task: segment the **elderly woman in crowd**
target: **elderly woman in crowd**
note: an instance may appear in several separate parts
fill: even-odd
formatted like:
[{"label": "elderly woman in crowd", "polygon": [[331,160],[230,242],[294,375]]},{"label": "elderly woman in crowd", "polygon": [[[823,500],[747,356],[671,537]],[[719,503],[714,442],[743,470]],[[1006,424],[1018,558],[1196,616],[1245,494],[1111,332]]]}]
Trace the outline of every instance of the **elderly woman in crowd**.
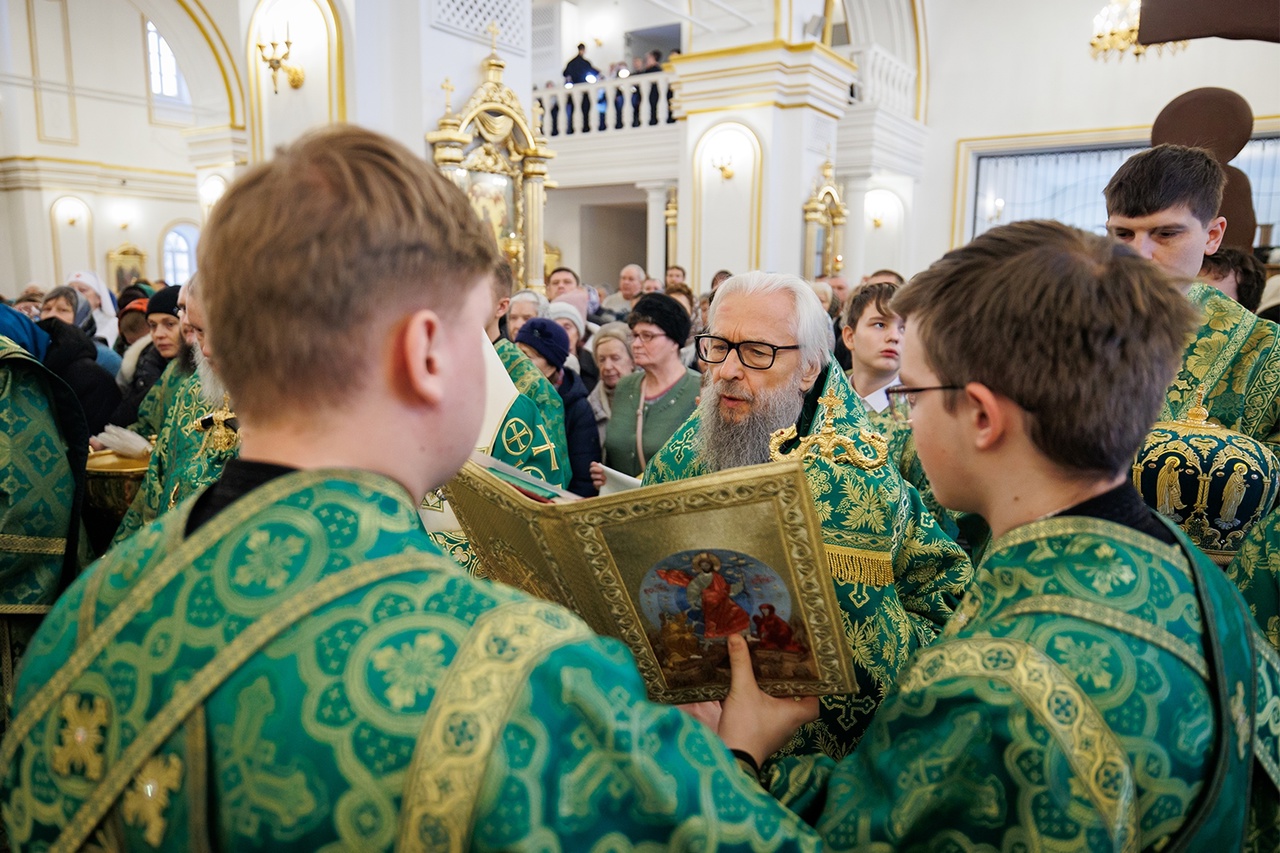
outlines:
[{"label": "elderly woman in crowd", "polygon": [[63,286],[50,291],[42,305],[40,327],[49,336],[49,345],[42,360],[47,368],[70,386],[81,406],[90,435],[101,432],[122,397],[112,374],[97,362],[98,349],[95,342],[80,325],[85,322],[92,327],[93,320],[88,304],[74,288]]},{"label": "elderly woman in crowd", "polygon": [[[110,373],[113,377],[118,373],[122,363],[122,357],[108,346],[99,333],[92,306],[79,290],[69,285],[64,285],[50,290],[41,305],[40,319],[56,317],[66,323],[82,330],[91,340],[95,348],[95,361]],[[116,321],[114,316],[110,319],[113,325]]]},{"label": "elderly woman in crowd", "polygon": [[525,289],[517,292],[511,296],[506,317],[507,321],[507,338],[514,343],[522,324],[535,317],[548,317],[549,303],[545,296],[531,289]]},{"label": "elderly woman in crowd", "polygon": [[587,397],[596,419],[600,441],[603,447],[607,426],[611,415],[613,399],[618,382],[624,377],[631,374],[635,368],[630,349],[631,333],[625,323],[615,322],[602,325],[593,336],[593,355],[599,371],[599,382]]},{"label": "elderly woman in crowd", "polygon": [[[604,445],[604,465],[631,476],[640,477],[647,462],[666,442],[696,408],[701,376],[681,363],[680,350],[690,331],[690,317],[679,302],[664,294],[654,293],[641,296],[626,321],[632,332],[631,350],[634,363],[642,372],[624,376],[616,385]],[[604,481],[604,470],[597,465],[592,465],[592,477],[598,488]]]}]

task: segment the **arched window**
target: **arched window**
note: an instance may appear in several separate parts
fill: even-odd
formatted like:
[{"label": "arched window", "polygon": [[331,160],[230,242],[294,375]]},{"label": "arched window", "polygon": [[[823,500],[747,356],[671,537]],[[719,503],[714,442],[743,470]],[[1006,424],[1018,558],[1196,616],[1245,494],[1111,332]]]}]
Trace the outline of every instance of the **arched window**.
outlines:
[{"label": "arched window", "polygon": [[198,241],[198,231],[194,226],[187,224],[180,224],[175,226],[165,234],[162,251],[162,268],[164,280],[171,285],[183,285],[189,280],[196,268],[196,249]]},{"label": "arched window", "polygon": [[190,98],[186,83],[178,66],[176,58],[171,48],[152,22],[146,21],[146,29],[150,90],[153,96],[185,104],[190,104]]}]

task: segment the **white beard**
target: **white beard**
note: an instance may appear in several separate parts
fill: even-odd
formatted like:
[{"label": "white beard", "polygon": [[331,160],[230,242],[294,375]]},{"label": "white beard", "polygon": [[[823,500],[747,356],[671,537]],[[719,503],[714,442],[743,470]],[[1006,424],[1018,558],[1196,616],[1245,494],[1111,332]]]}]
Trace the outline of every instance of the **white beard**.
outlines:
[{"label": "white beard", "polygon": [[730,422],[722,417],[719,405],[720,394],[725,390],[732,390],[735,397],[748,395],[746,388],[739,383],[731,383],[723,381],[708,381],[702,391],[699,407],[701,424],[698,438],[700,458],[712,472],[769,462],[769,440],[775,431],[795,424],[802,410],[804,398],[798,386],[789,383],[775,392],[754,396],[749,414],[741,422]]},{"label": "white beard", "polygon": [[214,408],[220,408],[227,396],[226,388],[213,367],[205,357],[201,349],[197,346],[191,349],[201,384],[201,398],[208,405]]}]

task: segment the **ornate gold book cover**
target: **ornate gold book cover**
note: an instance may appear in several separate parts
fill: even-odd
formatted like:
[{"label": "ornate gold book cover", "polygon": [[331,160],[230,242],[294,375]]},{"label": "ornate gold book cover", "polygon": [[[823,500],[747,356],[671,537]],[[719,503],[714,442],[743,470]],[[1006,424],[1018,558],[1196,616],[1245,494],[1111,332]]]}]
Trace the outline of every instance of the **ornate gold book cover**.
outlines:
[{"label": "ornate gold book cover", "polygon": [[[653,701],[680,703],[722,698],[728,690],[729,674],[725,637],[735,632],[747,637],[761,688],[774,695],[816,695],[854,692],[847,647],[816,514],[800,463],[777,462],[585,500],[557,492],[554,504],[535,501],[510,484],[521,473],[477,453],[446,489],[482,569],[478,573],[560,604],[581,616],[597,633],[619,639],[630,647]],[[530,491],[547,496],[546,484],[530,481]]]}]

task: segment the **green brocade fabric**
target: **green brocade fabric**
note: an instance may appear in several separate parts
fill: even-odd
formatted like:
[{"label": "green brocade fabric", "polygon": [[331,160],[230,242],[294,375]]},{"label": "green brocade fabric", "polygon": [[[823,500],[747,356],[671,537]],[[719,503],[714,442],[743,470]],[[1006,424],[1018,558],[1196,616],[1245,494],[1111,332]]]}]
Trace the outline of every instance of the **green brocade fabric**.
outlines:
[{"label": "green brocade fabric", "polygon": [[[784,754],[824,753],[838,759],[853,749],[910,654],[935,639],[972,577],[972,567],[960,547],[943,532],[914,489],[887,459],[868,469],[818,456],[805,457],[806,476],[822,526],[858,690],[854,695],[822,697],[820,720],[804,726],[783,750]],[[863,455],[875,455],[865,408],[835,363],[808,396],[801,417],[801,436],[813,435],[830,419],[837,434],[852,438]],[[709,474],[698,453],[700,415],[696,411],[650,463],[645,474],[646,485]],[[782,449],[785,454],[796,448],[794,440]]]},{"label": "green brocade fabric", "polygon": [[[831,850],[1157,850],[1182,832],[1186,850],[1276,850],[1277,732],[1269,711],[1279,703],[1280,660],[1253,630],[1233,588],[1202,554],[1195,583],[1186,554],[1197,553],[1184,538],[1185,550],[1108,521],[1063,516],[1026,525],[997,540],[940,641],[916,654],[856,752],[838,764],[824,758],[787,758],[774,765],[769,783],[775,795],[814,822]],[[1215,644],[1203,624],[1213,624]],[[1252,775],[1252,803],[1245,799]]]},{"label": "green brocade fabric", "polygon": [[[518,468],[533,476],[557,486],[563,485],[556,479],[560,472],[568,468],[567,457],[559,455],[544,427],[539,409],[530,398],[522,394],[515,394],[488,452],[495,459]],[[474,574],[477,569],[475,556],[464,533],[458,531],[433,531],[429,534],[436,544],[460,566]],[[424,513],[444,510],[441,495],[431,493],[423,502],[420,508]]]},{"label": "green brocade fabric", "polygon": [[817,850],[817,837],[744,774],[712,733],[677,709],[649,704],[629,653],[616,642],[594,638],[582,622],[558,606],[464,575],[426,537],[411,498],[390,479],[351,470],[290,473],[253,490],[185,538],[189,501],[113,550],[67,591],[36,636],[20,679],[14,728],[0,747],[0,767],[5,768],[3,814],[16,850],[44,849],[60,836],[76,850],[82,837],[107,850],[224,851],[705,850]]},{"label": "green brocade fabric", "polygon": [[1189,408],[1195,404],[1197,392],[1203,388],[1206,394],[1204,403],[1212,420],[1280,450],[1280,345],[1280,328],[1273,322],[1259,318],[1213,288],[1196,282],[1189,290],[1188,297],[1203,313],[1204,321],[1184,353],[1181,369],[1170,386],[1158,421],[1169,421],[1185,417]]},{"label": "green brocade fabric", "polygon": [[952,539],[959,539],[959,529],[951,512],[942,507],[935,498],[927,476],[916,452],[913,434],[909,423],[896,421],[887,408],[880,412],[867,411],[867,416],[872,428],[886,436],[889,442],[889,458],[896,461],[900,475],[917,489],[923,502],[945,533]]},{"label": "green brocade fabric", "polygon": [[1225,571],[1227,576],[1237,585],[1259,627],[1273,648],[1280,654],[1280,510],[1271,513],[1254,527]]},{"label": "green brocade fabric", "polygon": [[113,546],[127,539],[143,526],[163,514],[183,500],[218,479],[226,461],[238,455],[238,445],[230,450],[215,450],[206,444],[207,431],[201,429],[200,421],[217,408],[202,400],[202,382],[196,372],[178,379],[170,394],[168,405],[164,409],[164,419],[139,491],[122,520],[112,541]]},{"label": "green brocade fabric", "polygon": [[128,429],[149,440],[153,436],[158,436],[162,428],[168,407],[190,374],[184,373],[178,363],[179,359],[175,358],[170,360],[160,377],[147,393],[139,405],[138,418]]},{"label": "green brocade fabric", "polygon": [[13,669],[40,620],[53,603],[62,584],[69,583],[78,568],[79,514],[88,436],[79,407],[70,389],[18,344],[0,334],[0,736],[4,732],[14,688]]},{"label": "green brocade fabric", "polygon": [[529,358],[522,353],[512,342],[504,338],[500,338],[493,344],[517,390],[534,402],[541,417],[541,421],[555,449],[555,460],[541,473],[544,480],[560,488],[567,488],[572,472],[568,462],[568,453],[563,402],[556,388],[541,373]]}]

